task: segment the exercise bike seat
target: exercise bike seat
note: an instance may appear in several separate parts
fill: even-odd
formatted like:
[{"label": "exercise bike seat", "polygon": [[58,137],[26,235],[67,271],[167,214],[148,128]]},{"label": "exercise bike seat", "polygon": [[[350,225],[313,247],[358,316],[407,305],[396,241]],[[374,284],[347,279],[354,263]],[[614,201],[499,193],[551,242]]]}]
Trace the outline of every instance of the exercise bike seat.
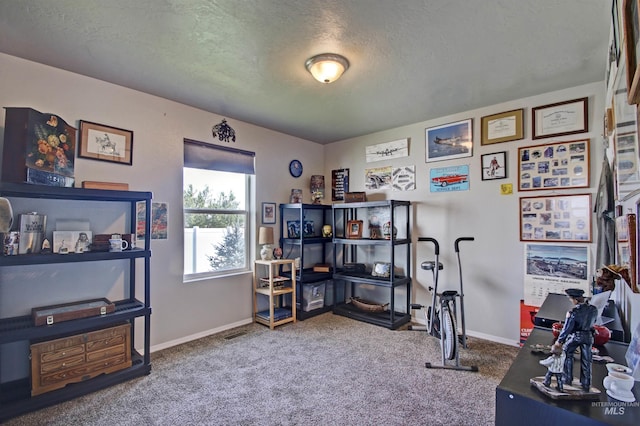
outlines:
[{"label": "exercise bike seat", "polygon": [[[421,268],[424,270],[434,270],[435,268],[435,261],[425,261],[421,263]],[[438,270],[443,270],[443,264],[440,262],[438,262]]]},{"label": "exercise bike seat", "polygon": [[458,294],[458,292],[454,290],[447,290],[442,293],[442,299],[447,300],[451,300],[457,296]]}]

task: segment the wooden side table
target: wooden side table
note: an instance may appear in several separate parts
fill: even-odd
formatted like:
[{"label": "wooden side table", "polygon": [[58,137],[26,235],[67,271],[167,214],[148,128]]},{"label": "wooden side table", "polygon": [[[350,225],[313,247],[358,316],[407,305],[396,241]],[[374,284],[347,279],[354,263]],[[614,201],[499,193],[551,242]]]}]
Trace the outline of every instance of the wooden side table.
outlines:
[{"label": "wooden side table", "polygon": [[[254,322],[260,323],[269,326],[272,330],[277,326],[291,322],[296,322],[296,275],[294,259],[280,259],[278,260],[255,260],[254,264],[253,285],[253,302]],[[258,299],[259,295],[268,297],[269,309],[258,312]],[[280,270],[283,265],[290,265],[291,271],[291,277],[285,277],[280,275]],[[286,295],[291,295],[290,306],[286,306]]]}]

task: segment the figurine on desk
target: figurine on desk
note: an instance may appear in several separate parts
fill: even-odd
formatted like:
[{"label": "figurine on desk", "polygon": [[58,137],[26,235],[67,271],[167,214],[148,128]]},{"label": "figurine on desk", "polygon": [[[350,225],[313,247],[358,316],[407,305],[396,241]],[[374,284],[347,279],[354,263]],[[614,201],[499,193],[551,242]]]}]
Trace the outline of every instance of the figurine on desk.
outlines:
[{"label": "figurine on desk", "polygon": [[584,297],[584,291],[580,289],[567,289],[565,292],[575,306],[567,313],[563,328],[559,335],[557,340],[553,347],[562,347],[566,357],[564,364],[564,383],[570,385],[573,379],[573,356],[576,349],[580,346],[581,356],[580,381],[583,391],[590,392],[591,378],[592,346],[594,341],[593,332],[593,327],[598,316],[598,312],[596,307],[587,303]]},{"label": "figurine on desk", "polygon": [[554,375],[556,377],[557,385],[556,387],[558,391],[563,392],[564,372],[564,364],[566,357],[564,352],[560,346],[554,346],[551,347],[551,354],[548,358],[539,361],[540,364],[548,368],[543,384],[549,388],[551,384],[551,379]]}]

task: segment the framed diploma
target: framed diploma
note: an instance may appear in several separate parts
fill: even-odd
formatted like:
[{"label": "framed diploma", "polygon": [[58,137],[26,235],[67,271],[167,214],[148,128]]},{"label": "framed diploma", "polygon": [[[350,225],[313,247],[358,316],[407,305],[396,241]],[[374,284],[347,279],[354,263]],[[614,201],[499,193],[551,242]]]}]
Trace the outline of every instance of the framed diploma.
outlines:
[{"label": "framed diploma", "polygon": [[537,139],[551,137],[588,132],[588,97],[536,107],[532,109],[532,117],[533,139]]},{"label": "framed diploma", "polygon": [[481,138],[481,145],[486,145],[517,140],[524,139],[523,121],[524,109],[510,111],[482,117],[481,122],[482,133]]}]

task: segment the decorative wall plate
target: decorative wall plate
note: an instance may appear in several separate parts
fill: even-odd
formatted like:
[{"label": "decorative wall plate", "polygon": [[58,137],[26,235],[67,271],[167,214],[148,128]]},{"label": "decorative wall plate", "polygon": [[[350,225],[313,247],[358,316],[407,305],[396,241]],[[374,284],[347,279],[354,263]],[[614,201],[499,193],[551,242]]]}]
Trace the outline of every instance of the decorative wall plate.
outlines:
[{"label": "decorative wall plate", "polygon": [[299,177],[302,175],[303,169],[302,163],[298,160],[295,160],[295,159],[290,162],[289,167],[290,174],[294,177]]}]

